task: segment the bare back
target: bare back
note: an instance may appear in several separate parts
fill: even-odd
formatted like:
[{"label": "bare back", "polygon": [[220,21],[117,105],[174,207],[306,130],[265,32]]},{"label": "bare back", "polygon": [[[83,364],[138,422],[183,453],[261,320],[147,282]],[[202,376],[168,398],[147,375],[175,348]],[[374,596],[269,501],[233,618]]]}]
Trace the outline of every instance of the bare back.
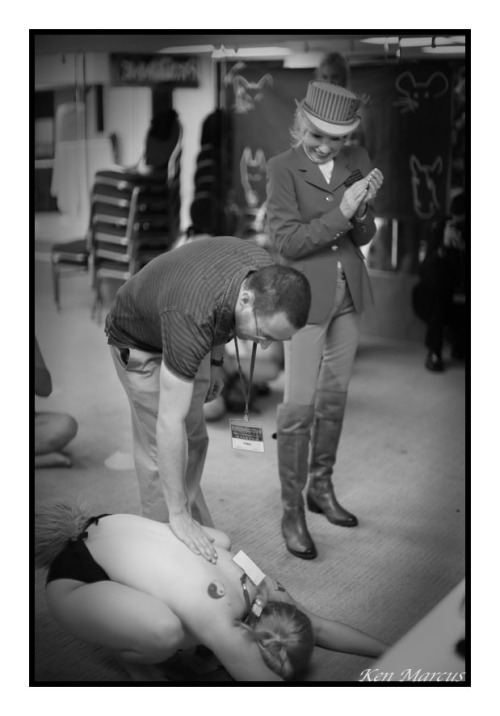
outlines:
[{"label": "bare back", "polygon": [[117,514],[101,519],[98,525],[89,527],[86,544],[93,557],[113,580],[148,593],[165,602],[193,635],[198,634],[200,622],[225,617],[231,624],[245,614],[245,605],[240,580],[242,571],[232,560],[232,555],[228,550],[229,540],[223,533],[205,528],[215,540],[219,559],[215,565],[196,555],[173,535],[168,525],[127,514]]}]

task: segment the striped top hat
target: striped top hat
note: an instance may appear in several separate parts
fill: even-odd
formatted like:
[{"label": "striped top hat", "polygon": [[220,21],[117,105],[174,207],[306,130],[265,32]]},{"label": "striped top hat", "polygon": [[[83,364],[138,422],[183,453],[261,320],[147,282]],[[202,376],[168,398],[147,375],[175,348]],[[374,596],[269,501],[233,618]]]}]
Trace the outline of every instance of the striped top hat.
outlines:
[{"label": "striped top hat", "polygon": [[361,99],[356,95],[343,87],[319,81],[309,81],[306,98],[299,104],[307,118],[316,128],[324,134],[332,136],[343,136],[350,133],[357,128],[361,120],[360,116],[356,113],[361,103]]}]

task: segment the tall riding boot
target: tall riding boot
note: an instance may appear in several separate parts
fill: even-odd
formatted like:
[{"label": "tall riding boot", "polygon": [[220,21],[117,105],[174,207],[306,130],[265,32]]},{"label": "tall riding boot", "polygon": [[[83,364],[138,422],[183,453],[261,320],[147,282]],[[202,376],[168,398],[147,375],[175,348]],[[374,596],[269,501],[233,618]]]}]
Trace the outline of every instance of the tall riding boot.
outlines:
[{"label": "tall riding boot", "polygon": [[318,391],[315,418],[312,435],[311,454],[309,469],[310,479],[307,495],[307,506],[312,512],[324,514],[330,522],[336,525],[347,527],[352,527],[358,524],[357,518],[342,507],[336,499],[331,479],[342,428],[347,396],[347,391]]},{"label": "tall riding boot", "polygon": [[304,502],[302,493],[307,481],[307,473],[311,426],[313,420],[314,410],[312,405],[303,405],[291,403],[283,403],[278,406],[277,415],[277,434],[279,475],[281,483],[282,502],[283,506],[282,531],[288,551],[295,556],[305,559],[314,559],[317,555],[316,548],[307,528],[305,517]]}]

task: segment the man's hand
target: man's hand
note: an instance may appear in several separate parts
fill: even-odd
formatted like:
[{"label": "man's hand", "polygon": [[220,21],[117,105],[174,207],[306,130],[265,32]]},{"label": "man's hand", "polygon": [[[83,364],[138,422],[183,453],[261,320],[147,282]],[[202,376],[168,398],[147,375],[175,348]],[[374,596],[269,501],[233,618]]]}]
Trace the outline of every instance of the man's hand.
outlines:
[{"label": "man's hand", "polygon": [[210,386],[206,396],[205,403],[211,402],[221,394],[224,387],[224,371],[222,367],[212,366],[211,369]]},{"label": "man's hand", "polygon": [[196,554],[215,564],[218,556],[215,548],[212,544],[214,540],[205,533],[199,523],[191,517],[192,516],[186,511],[175,514],[170,514],[170,526],[174,534],[179,540],[183,542]]}]

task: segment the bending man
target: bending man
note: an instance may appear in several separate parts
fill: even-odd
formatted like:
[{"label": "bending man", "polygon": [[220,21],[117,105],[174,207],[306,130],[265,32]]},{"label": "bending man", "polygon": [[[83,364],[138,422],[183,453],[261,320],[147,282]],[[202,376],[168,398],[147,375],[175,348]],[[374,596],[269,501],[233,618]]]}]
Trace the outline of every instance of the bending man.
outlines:
[{"label": "bending man", "polygon": [[218,396],[223,388],[222,370],[224,344],[234,337],[259,342],[264,349],[272,341],[289,340],[306,322],[310,304],[310,289],[307,279],[295,269],[274,265],[267,251],[247,241],[231,237],[216,237],[188,244],[155,258],[121,287],[106,321],[106,330],[116,370],[129,399],[132,415],[135,463],[139,484],[143,516],[169,523],[174,534],[195,552],[212,561],[218,557],[215,547],[200,525],[214,525],[199,486],[209,443],[203,412],[203,403]]}]

